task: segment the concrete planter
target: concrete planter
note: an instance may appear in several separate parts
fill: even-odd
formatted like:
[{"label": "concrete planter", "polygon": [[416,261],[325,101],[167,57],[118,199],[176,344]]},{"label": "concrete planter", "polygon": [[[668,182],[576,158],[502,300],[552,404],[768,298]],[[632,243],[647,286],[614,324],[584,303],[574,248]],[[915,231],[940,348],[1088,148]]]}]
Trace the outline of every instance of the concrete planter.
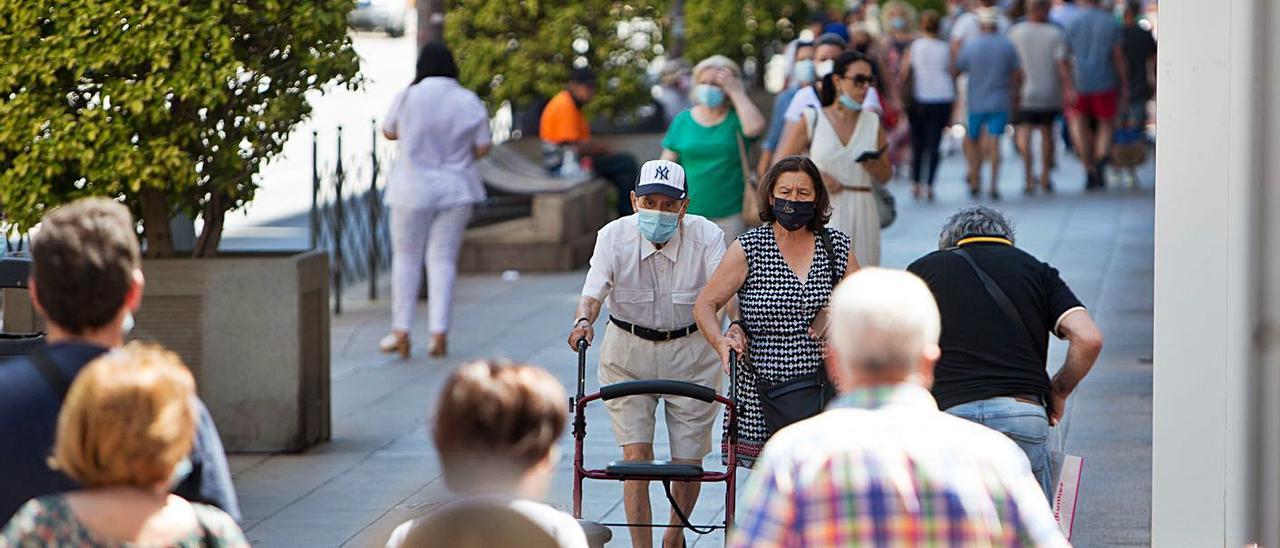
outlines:
[{"label": "concrete planter", "polygon": [[143,261],[147,289],[130,338],[157,341],[179,353],[194,373],[200,394],[215,419],[228,452],[296,452],[330,438],[329,269],[327,252],[309,251],[291,255],[261,254],[238,254],[206,259],[159,259]]}]

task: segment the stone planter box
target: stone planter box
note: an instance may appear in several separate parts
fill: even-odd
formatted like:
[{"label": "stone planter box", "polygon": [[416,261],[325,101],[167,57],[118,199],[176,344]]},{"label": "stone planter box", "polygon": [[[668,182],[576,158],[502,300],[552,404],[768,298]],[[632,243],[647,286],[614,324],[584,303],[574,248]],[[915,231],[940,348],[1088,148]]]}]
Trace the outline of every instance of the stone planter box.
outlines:
[{"label": "stone planter box", "polygon": [[593,250],[596,233],[608,220],[606,200],[608,186],[600,181],[591,181],[564,192],[535,194],[532,199],[532,216],[467,230],[459,260],[459,269],[465,272],[500,272],[505,270],[540,271],[564,271],[577,269],[587,264]]},{"label": "stone planter box", "polygon": [[145,293],[130,339],[154,340],[179,353],[195,375],[200,395],[214,418],[228,452],[296,452],[331,438],[330,398],[329,259],[324,251],[308,251],[295,254],[235,254],[205,259],[144,259]]}]

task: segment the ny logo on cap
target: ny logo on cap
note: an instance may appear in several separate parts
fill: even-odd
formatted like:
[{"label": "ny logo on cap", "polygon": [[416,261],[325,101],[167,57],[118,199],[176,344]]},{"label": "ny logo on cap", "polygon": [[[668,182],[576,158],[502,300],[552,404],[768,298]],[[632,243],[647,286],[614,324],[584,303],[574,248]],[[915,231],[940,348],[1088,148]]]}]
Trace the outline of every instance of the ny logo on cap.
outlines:
[{"label": "ny logo on cap", "polygon": [[665,181],[669,180],[669,167],[664,166],[660,166],[655,168],[655,178],[660,179]]}]

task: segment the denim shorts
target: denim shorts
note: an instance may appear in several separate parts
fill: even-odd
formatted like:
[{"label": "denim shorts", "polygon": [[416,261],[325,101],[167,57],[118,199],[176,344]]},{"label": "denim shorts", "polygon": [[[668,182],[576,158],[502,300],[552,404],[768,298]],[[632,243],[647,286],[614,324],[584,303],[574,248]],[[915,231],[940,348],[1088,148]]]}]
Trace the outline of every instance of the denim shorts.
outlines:
[{"label": "denim shorts", "polygon": [[981,136],[984,127],[988,135],[995,137],[1002,136],[1009,121],[1009,113],[1002,111],[996,111],[992,112],[970,112],[968,115],[967,135],[970,140],[977,141]]},{"label": "denim shorts", "polygon": [[949,414],[981,424],[1004,434],[1010,438],[1021,448],[1028,458],[1033,474],[1044,492],[1047,499],[1051,500],[1052,487],[1051,483],[1052,473],[1050,451],[1048,446],[1049,426],[1046,410],[1043,406],[1020,401],[1011,397],[998,397],[974,401],[954,406],[944,410]]}]

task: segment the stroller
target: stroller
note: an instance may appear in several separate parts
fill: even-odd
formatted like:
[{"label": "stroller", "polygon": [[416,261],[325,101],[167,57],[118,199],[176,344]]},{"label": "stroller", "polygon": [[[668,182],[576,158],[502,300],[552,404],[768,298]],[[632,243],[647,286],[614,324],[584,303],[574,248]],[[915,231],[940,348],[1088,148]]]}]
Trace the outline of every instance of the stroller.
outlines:
[{"label": "stroller", "polygon": [[[574,461],[573,515],[582,524],[590,537],[600,535],[600,546],[612,536],[605,527],[621,527],[640,526],[657,528],[676,527],[686,528],[698,534],[707,534],[719,528],[728,533],[733,526],[736,490],[736,408],[733,392],[736,383],[737,357],[735,352],[730,353],[730,383],[727,397],[718,395],[713,388],[685,381],[665,379],[627,381],[604,386],[596,393],[585,395],[586,352],[588,344],[584,338],[577,342],[578,362],[576,395],[570,403],[573,411]],[[587,404],[596,400],[606,401],[617,398],[644,394],[654,394],[689,397],[709,403],[717,402],[725,406],[728,436],[724,443],[727,466],[724,472],[704,471],[701,465],[677,463],[659,460],[649,461],[613,461],[605,469],[589,469],[584,466],[584,444],[586,433],[585,409]],[[668,500],[681,521],[680,525],[614,523],[596,523],[582,520],[583,483],[585,479],[621,481],[633,480],[662,482]],[[726,483],[725,508],[725,521],[721,524],[693,525],[675,502],[670,485],[672,481]]]},{"label": "stroller", "polygon": [[[0,289],[27,289],[31,267],[31,261],[28,257],[9,255],[0,258]],[[26,333],[14,333],[2,332],[0,336],[0,359],[9,356],[19,356],[26,355],[33,349],[43,344],[45,336],[44,332]]]}]

